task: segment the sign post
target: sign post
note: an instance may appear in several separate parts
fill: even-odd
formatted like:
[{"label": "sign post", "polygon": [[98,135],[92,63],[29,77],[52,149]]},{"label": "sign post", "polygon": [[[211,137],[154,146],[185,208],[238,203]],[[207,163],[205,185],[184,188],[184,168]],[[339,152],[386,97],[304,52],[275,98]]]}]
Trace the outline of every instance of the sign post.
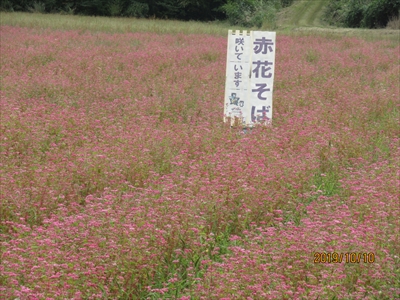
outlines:
[{"label": "sign post", "polygon": [[224,122],[230,121],[231,126],[237,125],[241,125],[245,127],[252,127],[256,124],[267,124],[271,122],[272,118],[272,103],[273,85],[275,61],[275,48],[276,32],[249,31],[251,32],[244,31],[241,33],[237,29],[234,33],[229,29],[228,36],[227,57],[226,78],[224,108]]}]

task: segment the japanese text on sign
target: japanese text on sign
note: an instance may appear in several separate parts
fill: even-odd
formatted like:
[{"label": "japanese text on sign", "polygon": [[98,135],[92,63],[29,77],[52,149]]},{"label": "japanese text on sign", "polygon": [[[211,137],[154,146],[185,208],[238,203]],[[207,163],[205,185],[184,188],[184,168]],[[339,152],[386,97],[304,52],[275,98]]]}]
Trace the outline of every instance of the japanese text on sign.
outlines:
[{"label": "japanese text on sign", "polygon": [[249,64],[250,58],[250,37],[248,31],[243,31],[243,33],[229,31],[227,51],[228,52],[227,59],[226,77],[225,100],[224,111],[225,119],[228,118],[234,119],[235,118],[239,119],[241,123],[244,123],[246,114],[247,107],[245,107],[245,100],[248,88],[249,76],[250,68]]},{"label": "japanese text on sign", "polygon": [[251,126],[257,123],[266,123],[272,119],[272,101],[273,85],[275,62],[275,32],[270,32],[250,31],[249,36],[245,30],[241,34],[238,30],[234,33],[230,30],[228,36],[227,60],[224,115],[225,117],[236,117],[240,119],[244,125]]}]

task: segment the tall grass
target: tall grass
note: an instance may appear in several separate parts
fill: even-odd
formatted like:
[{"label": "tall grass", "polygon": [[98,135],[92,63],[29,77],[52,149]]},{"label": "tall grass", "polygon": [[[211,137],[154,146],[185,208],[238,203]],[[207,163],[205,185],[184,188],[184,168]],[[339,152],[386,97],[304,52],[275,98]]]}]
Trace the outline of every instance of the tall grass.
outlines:
[{"label": "tall grass", "polygon": [[400,30],[400,16],[396,17],[394,17],[390,18],[387,25],[387,29]]},{"label": "tall grass", "polygon": [[67,30],[94,31],[100,32],[115,33],[140,32],[151,32],[161,34],[169,33],[196,34],[226,35],[229,25],[225,22],[215,21],[217,22],[200,22],[188,21],[188,22],[169,20],[142,19],[130,18],[120,18],[98,17],[50,14],[26,13],[14,13],[0,12],[0,24],[5,25],[18,26],[32,28],[45,28]]},{"label": "tall grass", "polygon": [[[41,29],[74,30],[96,32],[117,33],[140,32],[151,32],[161,34],[207,34],[219,36],[226,36],[228,30],[233,28],[226,22],[221,21],[209,22],[199,22],[191,21],[187,22],[171,20],[139,19],[133,18],[120,18],[98,17],[66,15],[52,14],[26,13],[16,13],[0,12],[0,25],[6,25]],[[288,26],[280,24],[279,28],[273,29],[280,34],[296,37],[297,36],[321,36],[334,39],[339,39],[343,37],[356,37],[371,41],[378,40],[388,40],[396,43],[400,43],[400,37],[397,30],[378,30],[331,28],[313,28],[307,27],[301,28],[297,28],[292,25]],[[265,26],[260,29],[253,28],[253,30],[271,30],[269,26]],[[236,25],[234,29],[243,30],[250,30]]]}]

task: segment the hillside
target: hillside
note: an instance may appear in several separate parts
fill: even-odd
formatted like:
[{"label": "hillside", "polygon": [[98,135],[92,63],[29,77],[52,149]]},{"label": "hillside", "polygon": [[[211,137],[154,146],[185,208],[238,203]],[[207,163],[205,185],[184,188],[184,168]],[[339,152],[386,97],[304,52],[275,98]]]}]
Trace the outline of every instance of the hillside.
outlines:
[{"label": "hillside", "polygon": [[288,27],[309,27],[311,26],[316,27],[324,25],[321,19],[324,8],[329,2],[329,0],[297,0],[290,6],[285,9],[279,13],[278,20],[278,26],[283,28]]}]

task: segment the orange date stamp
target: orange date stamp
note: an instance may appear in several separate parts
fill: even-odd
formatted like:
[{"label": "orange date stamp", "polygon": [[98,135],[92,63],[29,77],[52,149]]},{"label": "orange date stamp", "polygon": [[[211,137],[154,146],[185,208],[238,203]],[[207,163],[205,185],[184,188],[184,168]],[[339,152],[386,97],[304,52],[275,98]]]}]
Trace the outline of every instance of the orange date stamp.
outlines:
[{"label": "orange date stamp", "polygon": [[322,263],[342,263],[342,262],[355,264],[353,263],[374,263],[375,261],[375,254],[372,252],[368,253],[364,253],[360,252],[359,253],[355,252],[340,253],[334,252],[315,252],[314,255],[314,262],[315,264]]}]

